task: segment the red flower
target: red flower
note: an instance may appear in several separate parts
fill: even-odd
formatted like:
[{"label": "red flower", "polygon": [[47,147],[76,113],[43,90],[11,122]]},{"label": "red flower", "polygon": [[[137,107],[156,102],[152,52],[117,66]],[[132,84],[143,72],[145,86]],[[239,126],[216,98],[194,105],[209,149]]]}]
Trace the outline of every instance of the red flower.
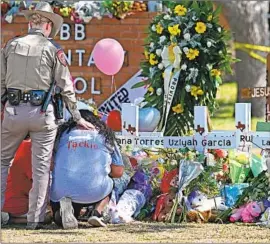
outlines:
[{"label": "red flower", "polygon": [[224,172],[228,172],[229,170],[229,168],[228,164],[223,164],[223,170]]},{"label": "red flower", "polygon": [[220,149],[216,149],[215,151],[216,155],[220,158],[226,158],[228,154],[227,151]]}]

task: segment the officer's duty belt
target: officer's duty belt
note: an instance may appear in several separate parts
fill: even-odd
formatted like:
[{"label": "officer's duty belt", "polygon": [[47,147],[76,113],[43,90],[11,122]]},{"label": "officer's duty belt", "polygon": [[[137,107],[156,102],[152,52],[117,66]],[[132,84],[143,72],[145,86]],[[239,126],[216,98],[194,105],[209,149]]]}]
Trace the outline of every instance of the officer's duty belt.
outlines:
[{"label": "officer's duty belt", "polygon": [[17,106],[18,105],[22,102],[25,103],[30,102],[31,105],[36,106],[41,106],[43,103],[47,95],[47,92],[42,90],[38,90],[22,91],[18,89],[10,88],[8,88],[7,93],[9,103],[13,106]]}]

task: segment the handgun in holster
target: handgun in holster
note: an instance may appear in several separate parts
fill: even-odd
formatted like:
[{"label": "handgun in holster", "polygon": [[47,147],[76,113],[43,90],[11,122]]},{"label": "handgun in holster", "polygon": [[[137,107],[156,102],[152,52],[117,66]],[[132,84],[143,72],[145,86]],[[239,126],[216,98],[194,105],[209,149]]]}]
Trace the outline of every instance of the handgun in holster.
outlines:
[{"label": "handgun in holster", "polygon": [[55,116],[57,120],[60,120],[64,118],[64,108],[63,99],[61,93],[61,88],[57,86],[55,88],[55,92],[53,100],[53,102],[55,110]]},{"label": "handgun in holster", "polygon": [[60,120],[64,118],[63,114],[64,106],[60,87],[56,86],[56,82],[54,80],[51,85],[43,104],[41,108],[41,112],[43,113],[47,110],[49,103],[50,105],[51,101],[54,107],[55,115],[56,120]]}]

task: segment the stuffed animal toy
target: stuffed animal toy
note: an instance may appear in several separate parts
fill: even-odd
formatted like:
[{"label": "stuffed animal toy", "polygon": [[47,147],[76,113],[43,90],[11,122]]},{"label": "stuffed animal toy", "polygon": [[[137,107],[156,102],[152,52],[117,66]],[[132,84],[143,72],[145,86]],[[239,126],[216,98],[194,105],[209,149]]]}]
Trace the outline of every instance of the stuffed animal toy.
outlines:
[{"label": "stuffed animal toy", "polygon": [[211,210],[203,212],[202,212],[195,210],[190,210],[189,212],[188,210],[187,216],[187,220],[190,222],[202,223],[206,223],[209,222],[212,216]]},{"label": "stuffed animal toy", "polygon": [[198,191],[194,191],[188,196],[188,200],[190,204],[192,209],[197,210],[201,212],[203,212],[216,209],[218,210],[222,210],[223,211],[228,209],[228,208],[225,204],[224,199],[223,201],[222,197],[217,197],[209,199],[203,194],[202,193]]},{"label": "stuffed animal toy", "polygon": [[241,220],[245,223],[253,223],[256,217],[260,216],[261,212],[262,212],[261,209],[260,205],[256,202],[251,202],[235,210],[233,214],[230,217],[230,222],[235,222]]},{"label": "stuffed animal toy", "polygon": [[[157,202],[157,203],[154,215],[153,216],[153,220],[155,221],[162,222],[166,222],[168,218],[172,208],[174,204],[174,200],[176,197],[176,193],[172,191],[169,192],[160,196]],[[176,212],[177,215],[180,215],[182,211],[181,207],[180,209],[179,207]]]}]

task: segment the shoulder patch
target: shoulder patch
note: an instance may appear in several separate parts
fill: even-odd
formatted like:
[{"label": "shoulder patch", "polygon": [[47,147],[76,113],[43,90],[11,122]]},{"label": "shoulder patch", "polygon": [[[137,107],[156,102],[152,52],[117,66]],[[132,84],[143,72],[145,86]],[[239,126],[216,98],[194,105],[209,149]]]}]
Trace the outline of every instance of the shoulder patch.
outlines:
[{"label": "shoulder patch", "polygon": [[66,59],[65,60],[65,55],[62,49],[61,49],[57,51],[57,57],[61,64],[65,66],[66,68],[67,64]]}]

